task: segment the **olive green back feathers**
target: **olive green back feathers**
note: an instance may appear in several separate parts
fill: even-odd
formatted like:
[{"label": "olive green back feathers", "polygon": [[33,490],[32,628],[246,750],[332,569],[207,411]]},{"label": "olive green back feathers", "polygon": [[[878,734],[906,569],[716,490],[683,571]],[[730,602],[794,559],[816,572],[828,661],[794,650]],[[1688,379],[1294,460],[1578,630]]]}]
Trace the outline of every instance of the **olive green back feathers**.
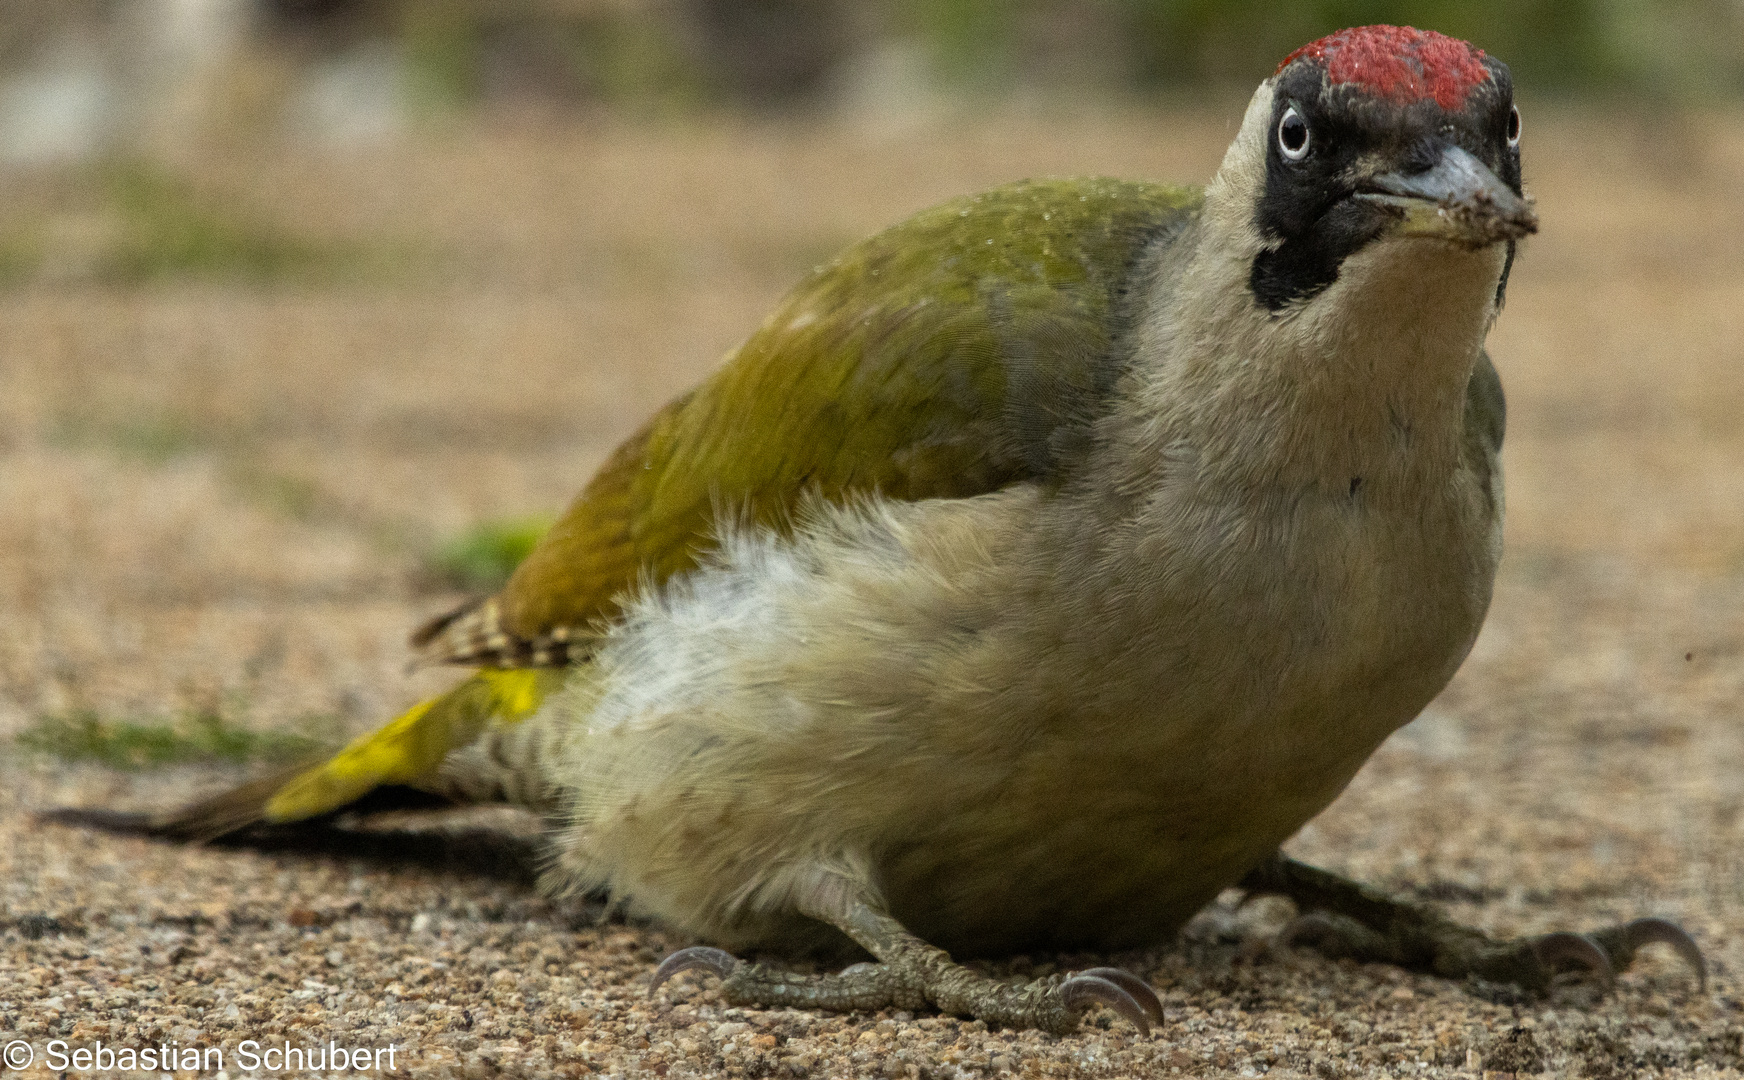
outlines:
[{"label": "olive green back feathers", "polygon": [[617,614],[619,599],[643,581],[655,585],[695,564],[713,545],[717,514],[728,514],[783,531],[801,499],[967,497],[1053,473],[1073,430],[1091,419],[1112,376],[1110,350],[1131,265],[1151,238],[1182,223],[1200,205],[1198,189],[1095,179],[1019,183],[942,204],[856,245],[808,276],[706,383],[667,406],[618,449],[496,598],[429,624],[415,640],[430,661],[513,667],[561,664],[587,653],[586,641]]}]

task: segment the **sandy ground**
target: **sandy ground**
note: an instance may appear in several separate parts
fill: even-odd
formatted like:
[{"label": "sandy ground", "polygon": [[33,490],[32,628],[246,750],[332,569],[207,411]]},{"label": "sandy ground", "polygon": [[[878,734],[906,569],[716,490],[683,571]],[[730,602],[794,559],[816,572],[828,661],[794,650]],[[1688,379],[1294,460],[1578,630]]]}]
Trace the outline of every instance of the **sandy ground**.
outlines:
[{"label": "sandy ground", "polygon": [[[1267,945],[1290,911],[1282,901],[1211,909],[1176,944],[1114,957],[1029,957],[990,969],[1015,976],[1103,961],[1128,966],[1159,988],[1169,1022],[1150,1040],[1101,1013],[1065,1039],[905,1013],[843,1016],[724,1008],[706,980],[645,996],[651,965],[680,939],[537,896],[520,872],[525,827],[501,816],[458,823],[399,862],[302,851],[192,849],[32,822],[30,811],[59,804],[160,808],[240,775],[214,766],[122,773],[9,751],[0,765],[0,1041],[25,1040],[44,1076],[49,1044],[217,1048],[229,1076],[244,1072],[243,1044],[395,1048],[394,1068],[416,1075],[1211,1076],[1738,1075],[1744,1059],[1744,485],[1744,122],[1733,116],[1669,122],[1528,109],[1527,162],[1545,226],[1523,255],[1492,348],[1510,392],[1508,552],[1488,628],[1449,691],[1378,753],[1342,798],[1290,843],[1293,854],[1449,908],[1497,935],[1587,928],[1649,912],[1679,919],[1705,948],[1714,974],[1705,993],[1675,960],[1650,949],[1604,1000],[1572,987],[1545,1002],[1502,1002],[1448,982]],[[406,244],[414,265],[377,281],[277,286],[40,284],[0,293],[0,736],[74,707],[122,717],[214,706],[252,726],[357,732],[454,678],[442,670],[406,675],[405,630],[457,599],[419,583],[420,551],[482,519],[556,511],[639,417],[704,374],[803,270],[838,245],[944,196],[1027,175],[1098,172],[1196,181],[1210,173],[1238,115],[1235,111],[1013,116],[854,129],[826,125],[480,126],[377,152],[189,156],[203,189],[265,208],[288,230],[343,242]],[[6,214],[60,214],[52,182],[14,179]]]}]

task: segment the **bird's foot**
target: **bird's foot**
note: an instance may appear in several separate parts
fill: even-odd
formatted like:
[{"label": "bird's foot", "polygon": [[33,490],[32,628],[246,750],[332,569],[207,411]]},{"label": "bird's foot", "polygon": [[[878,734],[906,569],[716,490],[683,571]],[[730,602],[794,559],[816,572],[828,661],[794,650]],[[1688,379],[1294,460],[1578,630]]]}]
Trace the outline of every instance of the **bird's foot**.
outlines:
[{"label": "bird's foot", "polygon": [[1528,938],[1497,940],[1479,930],[1455,923],[1429,906],[1405,902],[1316,868],[1279,856],[1254,871],[1244,882],[1251,894],[1280,894],[1292,898],[1304,913],[1288,925],[1280,936],[1285,944],[1307,946],[1327,954],[1390,964],[1452,978],[1473,978],[1516,986],[1533,993],[1545,993],[1558,976],[1574,970],[1609,989],[1618,973],[1628,968],[1640,948],[1651,943],[1669,944],[1696,974],[1699,987],[1705,988],[1706,966],[1701,950],[1689,934],[1672,922],[1658,918],[1645,918],[1583,934],[1561,932]]},{"label": "bird's foot", "polygon": [[1698,987],[1705,987],[1706,967],[1702,952],[1685,930],[1662,918],[1645,918],[1583,934],[1564,932],[1500,941],[1424,910],[1396,921],[1393,933],[1380,932],[1346,915],[1316,909],[1293,920],[1278,937],[1283,944],[1309,947],[1330,956],[1393,964],[1455,978],[1472,977],[1538,992],[1546,991],[1557,976],[1573,972],[1610,990],[1616,975],[1628,968],[1640,947],[1653,943],[1669,944],[1697,975]]},{"label": "bird's foot", "polygon": [[650,982],[650,995],[669,978],[685,970],[702,969],[722,977],[721,994],[731,1004],[764,1007],[818,1008],[839,1011],[933,1008],[1008,1028],[1032,1028],[1062,1035],[1075,1029],[1084,1013],[1097,1004],[1108,1006],[1148,1036],[1151,1023],[1163,1021],[1162,1006],[1151,988],[1138,977],[1119,969],[1102,967],[1014,986],[987,978],[951,961],[946,952],[920,944],[883,963],[858,963],[837,974],[803,976],[762,965],[742,962],[722,950],[701,946],[679,950],[663,960]]}]

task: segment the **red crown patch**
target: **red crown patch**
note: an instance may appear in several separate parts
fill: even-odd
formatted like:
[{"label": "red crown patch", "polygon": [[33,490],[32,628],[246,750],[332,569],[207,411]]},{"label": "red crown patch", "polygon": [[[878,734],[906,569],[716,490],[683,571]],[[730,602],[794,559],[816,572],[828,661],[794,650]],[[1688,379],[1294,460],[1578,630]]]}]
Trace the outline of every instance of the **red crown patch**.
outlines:
[{"label": "red crown patch", "polygon": [[1297,59],[1307,58],[1323,65],[1332,84],[1357,84],[1373,94],[1403,103],[1432,98],[1443,110],[1459,108],[1471,90],[1488,77],[1483,51],[1461,40],[1430,31],[1384,24],[1341,30],[1293,51],[1278,68],[1279,73]]}]

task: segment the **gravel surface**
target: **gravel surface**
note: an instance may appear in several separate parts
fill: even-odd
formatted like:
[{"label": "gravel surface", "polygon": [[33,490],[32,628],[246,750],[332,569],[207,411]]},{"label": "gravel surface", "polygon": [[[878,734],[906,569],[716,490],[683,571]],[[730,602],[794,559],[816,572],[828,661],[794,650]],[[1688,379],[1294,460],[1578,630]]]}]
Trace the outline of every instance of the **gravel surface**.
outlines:
[{"label": "gravel surface", "polygon": [[[1605,997],[1571,984],[1540,1002],[1275,945],[1290,905],[1225,896],[1176,941],[1130,955],[1020,957],[986,969],[1013,978],[1112,962],[1157,987],[1168,1022],[1148,1040],[1104,1012],[1063,1038],[907,1013],[837,1015],[724,1007],[710,978],[686,976],[648,997],[651,967],[685,940],[531,888],[537,833],[507,811],[372,821],[368,836],[283,839],[258,849],[184,847],[32,820],[53,805],[158,808],[238,780],[248,767],[203,764],[124,772],[12,750],[0,762],[0,1041],[30,1046],[29,1077],[51,1074],[50,1046],[197,1050],[208,1073],[237,1076],[267,1048],[353,1052],[405,1075],[858,1077],[1739,1075],[1744,1058],[1744,433],[1736,420],[1744,392],[1744,125],[1729,117],[1634,128],[1608,115],[1528,115],[1528,182],[1539,196],[1545,231],[1524,253],[1492,345],[1510,394],[1508,550],[1492,616],[1471,660],[1432,709],[1386,744],[1338,802],[1290,842],[1292,854],[1446,908],[1496,935],[1584,929],[1649,913],[1678,919],[1708,953],[1708,988],[1656,946]],[[837,127],[479,130],[342,160],[274,150],[183,162],[216,195],[268,208],[286,229],[347,242],[413,237],[428,263],[382,283],[278,287],[47,283],[0,294],[0,736],[79,708],[119,718],[213,709],[245,726],[337,734],[360,731],[454,678],[444,671],[405,672],[405,630],[454,601],[419,573],[421,551],[479,519],[557,510],[616,439],[738,340],[798,273],[839,243],[946,195],[1029,174],[1089,172],[1201,179],[1214,165],[1235,113],[1003,118],[869,134]],[[3,210],[52,222],[83,212],[45,180]]]}]

